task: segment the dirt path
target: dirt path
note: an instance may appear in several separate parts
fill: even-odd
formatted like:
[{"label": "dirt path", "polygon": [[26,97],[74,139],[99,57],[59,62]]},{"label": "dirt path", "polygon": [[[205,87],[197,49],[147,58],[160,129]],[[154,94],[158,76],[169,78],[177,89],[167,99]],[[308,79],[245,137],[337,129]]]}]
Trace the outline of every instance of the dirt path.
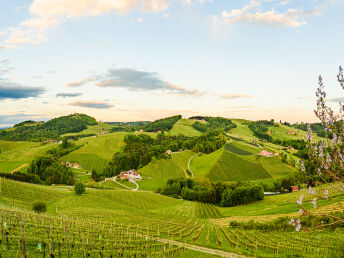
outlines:
[{"label": "dirt path", "polygon": [[116,177],[114,177],[113,180],[114,182],[122,186],[123,187],[124,187],[131,190],[136,191],[138,190],[139,186],[136,182],[130,181],[131,182],[135,184],[136,186],[136,188],[135,189],[122,184],[116,181]]},{"label": "dirt path", "polygon": [[190,168],[190,164],[192,159],[201,154],[199,153],[195,155],[189,159],[188,164],[188,169],[191,173],[191,177],[192,179],[194,175],[193,174],[193,173]]},{"label": "dirt path", "polygon": [[10,172],[12,174],[17,171],[21,170],[23,168],[28,166],[30,164],[26,163],[24,164],[23,164],[20,166],[16,168]]},{"label": "dirt path", "polygon": [[239,255],[235,253],[222,251],[221,250],[209,248],[201,246],[195,245],[190,244],[176,241],[168,239],[158,238],[154,238],[141,234],[139,234],[140,236],[145,238],[146,237],[149,239],[153,239],[157,241],[162,243],[166,243],[177,246],[186,248],[187,249],[200,252],[218,256],[223,257],[236,257],[234,258],[241,257],[247,257],[245,256]]}]

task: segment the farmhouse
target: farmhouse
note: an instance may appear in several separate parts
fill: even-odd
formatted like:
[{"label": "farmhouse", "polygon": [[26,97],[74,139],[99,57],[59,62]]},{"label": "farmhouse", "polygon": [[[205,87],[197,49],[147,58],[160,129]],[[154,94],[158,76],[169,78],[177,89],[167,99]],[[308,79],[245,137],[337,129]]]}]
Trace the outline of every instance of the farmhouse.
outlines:
[{"label": "farmhouse", "polygon": [[170,150],[167,150],[165,153],[166,156],[169,156],[173,154],[174,153]]},{"label": "farmhouse", "polygon": [[290,150],[296,150],[291,146],[286,147]]},{"label": "farmhouse", "polygon": [[299,187],[297,186],[291,186],[292,193],[293,192],[298,192],[299,191]]},{"label": "farmhouse", "polygon": [[296,132],[294,131],[289,131],[287,132],[286,133],[286,134],[295,135],[296,135]]},{"label": "farmhouse", "polygon": [[120,172],[119,178],[122,179],[127,179],[140,180],[142,179],[140,175],[141,174],[136,173],[136,171],[137,170],[133,169],[132,170]]},{"label": "farmhouse", "polygon": [[268,150],[264,150],[260,152],[260,156],[270,157],[274,156],[274,153],[270,152],[266,151]]}]

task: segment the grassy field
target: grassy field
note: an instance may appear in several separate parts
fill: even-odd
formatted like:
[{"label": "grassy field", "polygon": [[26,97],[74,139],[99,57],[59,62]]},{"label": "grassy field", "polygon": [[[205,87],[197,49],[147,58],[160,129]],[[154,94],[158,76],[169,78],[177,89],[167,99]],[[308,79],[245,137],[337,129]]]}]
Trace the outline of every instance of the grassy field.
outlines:
[{"label": "grassy field", "polygon": [[224,149],[223,148],[211,153],[212,154],[198,156],[192,159],[190,163],[190,168],[192,171],[195,177],[205,177],[209,173],[212,168],[218,161],[222,155],[224,151]]},{"label": "grassy field", "polygon": [[200,136],[202,133],[191,126],[195,123],[195,120],[185,119],[181,119],[175,124],[174,125],[172,129],[170,130],[169,135],[177,135],[182,134],[186,136],[192,137],[193,136]]},{"label": "grassy field", "polygon": [[167,179],[172,178],[182,177],[186,177],[186,172],[187,166],[189,159],[196,154],[190,151],[183,152],[177,153],[172,154],[172,159],[164,159],[158,160],[154,163],[151,163],[146,166],[142,168],[138,171],[145,179],[139,182],[140,189],[149,190],[155,191],[157,188],[162,187],[166,184]]},{"label": "grassy field", "polygon": [[4,149],[6,145],[7,151],[2,151],[0,154],[0,171],[8,173],[18,168],[24,164],[28,164],[34,159],[41,156],[45,155],[47,151],[52,148],[56,147],[56,144],[51,144],[41,145],[40,143],[18,142],[13,142],[9,143],[5,141],[1,141],[1,145]]},{"label": "grassy field", "polygon": [[124,144],[124,138],[127,133],[121,132],[117,132],[119,133],[114,133],[103,135],[96,137],[91,137],[83,138],[77,141],[76,140],[76,144],[83,144],[84,146],[69,154],[61,158],[61,160],[66,161],[70,161],[77,162],[82,165],[83,168],[90,171],[94,169],[99,172],[101,172],[111,159],[114,153],[119,151]]}]

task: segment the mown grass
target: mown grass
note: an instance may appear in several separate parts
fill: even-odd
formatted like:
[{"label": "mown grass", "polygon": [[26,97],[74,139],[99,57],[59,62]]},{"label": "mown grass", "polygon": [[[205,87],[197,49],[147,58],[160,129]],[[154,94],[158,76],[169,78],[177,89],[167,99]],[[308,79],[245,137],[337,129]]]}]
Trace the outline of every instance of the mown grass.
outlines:
[{"label": "mown grass", "polygon": [[181,119],[175,124],[168,134],[171,135],[176,135],[183,134],[183,135],[191,137],[196,136],[200,136],[202,133],[191,126],[195,123],[195,120],[185,119]]}]

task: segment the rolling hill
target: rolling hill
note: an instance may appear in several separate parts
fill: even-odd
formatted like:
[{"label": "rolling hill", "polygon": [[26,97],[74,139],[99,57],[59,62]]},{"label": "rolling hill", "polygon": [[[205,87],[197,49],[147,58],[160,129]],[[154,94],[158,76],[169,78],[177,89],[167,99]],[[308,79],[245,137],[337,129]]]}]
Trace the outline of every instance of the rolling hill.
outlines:
[{"label": "rolling hill", "polygon": [[174,124],[172,129],[169,131],[169,135],[177,135],[182,134],[186,136],[192,137],[193,136],[200,136],[202,133],[191,126],[195,123],[195,120],[189,119],[181,119],[176,123]]}]

